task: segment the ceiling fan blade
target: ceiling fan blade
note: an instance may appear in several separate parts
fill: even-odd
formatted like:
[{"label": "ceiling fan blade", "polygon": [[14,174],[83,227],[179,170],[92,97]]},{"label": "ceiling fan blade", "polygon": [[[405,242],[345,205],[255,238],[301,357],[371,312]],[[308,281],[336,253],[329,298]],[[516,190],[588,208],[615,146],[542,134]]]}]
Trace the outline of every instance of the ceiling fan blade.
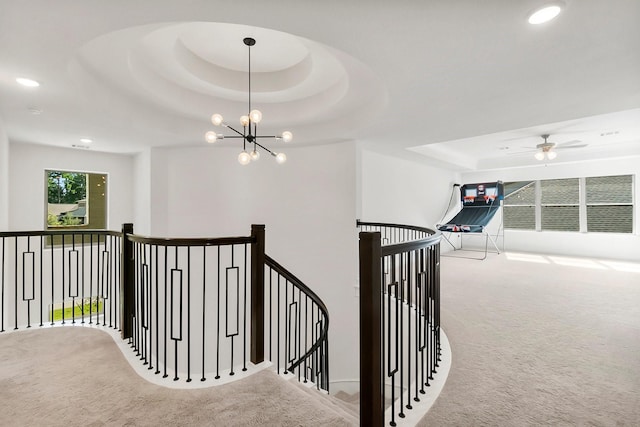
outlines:
[{"label": "ceiling fan blade", "polygon": [[555,148],[561,149],[570,148],[582,148],[588,146],[588,144],[583,142],[579,140],[571,140],[573,141],[569,141],[557,144]]},{"label": "ceiling fan blade", "polygon": [[526,149],[524,150],[508,150],[510,151],[506,154],[510,156],[515,155],[530,154],[539,151],[538,149],[526,147]]},{"label": "ceiling fan blade", "polygon": [[583,144],[579,144],[566,146],[561,146],[555,147],[558,149],[568,149],[579,148],[583,148],[588,146],[588,144],[584,143]]}]

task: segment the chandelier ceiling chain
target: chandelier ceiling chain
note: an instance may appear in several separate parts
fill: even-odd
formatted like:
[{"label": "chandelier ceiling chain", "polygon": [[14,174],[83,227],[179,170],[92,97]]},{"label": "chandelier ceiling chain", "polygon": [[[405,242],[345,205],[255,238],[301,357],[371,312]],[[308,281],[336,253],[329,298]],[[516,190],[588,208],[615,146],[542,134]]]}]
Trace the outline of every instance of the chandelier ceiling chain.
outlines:
[{"label": "chandelier ceiling chain", "polygon": [[[289,131],[285,131],[278,135],[258,135],[257,128],[257,124],[262,120],[262,114],[258,109],[251,110],[251,46],[255,46],[256,40],[250,37],[247,37],[242,40],[248,48],[248,105],[249,113],[240,117],[240,123],[243,128],[242,132],[238,130],[226,123],[221,115],[216,113],[211,116],[211,122],[216,126],[223,126],[235,133],[237,135],[225,136],[209,130],[205,135],[206,142],[214,143],[218,140],[226,138],[243,138],[243,151],[238,155],[238,160],[241,165],[246,165],[259,159],[260,153],[257,151],[259,147],[273,156],[279,164],[286,162],[286,156],[283,152],[278,153],[267,148],[258,141],[267,138],[281,140],[286,143],[291,141],[294,135]],[[250,154],[247,150],[247,143],[254,146]]]}]

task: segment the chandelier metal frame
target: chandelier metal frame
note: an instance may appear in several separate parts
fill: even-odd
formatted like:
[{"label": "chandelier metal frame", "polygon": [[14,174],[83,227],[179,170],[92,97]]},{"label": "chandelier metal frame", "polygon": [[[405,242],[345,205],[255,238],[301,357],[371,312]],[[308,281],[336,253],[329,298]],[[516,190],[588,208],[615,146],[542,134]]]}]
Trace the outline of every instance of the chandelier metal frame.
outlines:
[{"label": "chandelier metal frame", "polygon": [[[286,143],[292,140],[293,136],[290,131],[285,131],[278,135],[258,135],[257,124],[262,120],[262,114],[259,110],[251,108],[251,47],[256,44],[255,38],[246,37],[242,40],[248,48],[248,107],[249,113],[240,117],[241,131],[226,123],[221,115],[216,113],[211,116],[211,122],[216,126],[224,126],[236,134],[227,136],[209,130],[205,135],[206,142],[213,143],[224,138],[243,140],[243,150],[238,157],[239,164],[246,165],[259,159],[260,154],[257,148],[261,148],[275,158],[278,163],[284,163],[286,160],[286,155],[281,152],[279,153],[271,150],[257,141],[260,139],[270,139],[281,140]],[[247,146],[254,146],[250,154],[247,150]]]}]

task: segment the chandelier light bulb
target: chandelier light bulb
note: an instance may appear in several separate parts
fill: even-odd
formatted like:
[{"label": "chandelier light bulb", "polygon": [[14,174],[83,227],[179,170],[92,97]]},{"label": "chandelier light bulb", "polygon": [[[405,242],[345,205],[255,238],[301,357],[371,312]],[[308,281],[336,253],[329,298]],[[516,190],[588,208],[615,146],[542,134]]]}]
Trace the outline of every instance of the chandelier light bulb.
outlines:
[{"label": "chandelier light bulb", "polygon": [[215,132],[211,131],[207,131],[205,135],[205,138],[208,143],[214,143],[217,141],[218,137],[218,136]]},{"label": "chandelier light bulb", "polygon": [[260,153],[254,149],[250,154],[251,160],[256,161],[260,158]]},{"label": "chandelier light bulb", "polygon": [[211,117],[211,122],[216,126],[220,126],[223,122],[223,117],[219,114],[213,114]]},{"label": "chandelier light bulb", "polygon": [[289,131],[284,131],[281,136],[283,142],[287,143],[292,141],[293,137],[292,133]]},{"label": "chandelier light bulb", "polygon": [[547,157],[551,160],[555,159],[557,157],[557,153],[554,151],[548,151],[547,153]]},{"label": "chandelier light bulb", "polygon": [[244,127],[248,126],[250,122],[249,120],[249,116],[245,115],[244,115],[240,117],[240,124]]},{"label": "chandelier light bulb", "polygon": [[286,162],[287,158],[285,154],[283,153],[278,153],[276,156],[276,162],[280,164],[282,164]]},{"label": "chandelier light bulb", "polygon": [[540,151],[539,151],[535,153],[534,156],[537,160],[542,161],[544,158],[545,157],[544,152]]},{"label": "chandelier light bulb", "polygon": [[242,165],[248,165],[251,161],[251,157],[249,153],[245,151],[242,151],[238,156],[238,162]]},{"label": "chandelier light bulb", "polygon": [[260,122],[262,118],[262,114],[259,110],[255,109],[257,110],[253,110],[249,113],[249,117],[251,121],[251,122],[256,124]]}]

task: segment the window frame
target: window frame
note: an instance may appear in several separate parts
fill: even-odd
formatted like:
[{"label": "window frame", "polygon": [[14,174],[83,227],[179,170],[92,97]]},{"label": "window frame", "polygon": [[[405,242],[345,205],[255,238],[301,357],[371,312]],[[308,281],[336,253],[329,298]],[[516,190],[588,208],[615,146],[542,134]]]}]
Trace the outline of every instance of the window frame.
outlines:
[{"label": "window frame", "polygon": [[[109,225],[109,174],[106,172],[102,172],[78,170],[63,168],[52,168],[48,167],[44,169],[44,230],[94,230],[109,230]],[[83,174],[87,174],[87,203],[88,223],[79,225],[51,226],[48,223],[48,179],[50,172],[72,173]],[[103,203],[98,205],[104,208],[95,208],[96,201],[90,202],[91,179],[90,175],[95,179],[104,178],[103,182],[106,188],[103,194],[99,197],[103,198]],[[99,220],[91,220],[97,216]]]},{"label": "window frame", "polygon": [[[632,173],[627,174],[605,175],[600,175],[574,178],[576,177],[540,179],[538,180],[515,180],[510,182],[520,182],[529,181],[534,182],[536,195],[535,200],[535,229],[531,228],[510,228],[506,220],[504,223],[505,230],[516,231],[553,232],[611,234],[632,235],[636,233],[636,211],[637,207],[636,194],[636,175]],[[547,181],[559,180],[562,179],[578,179],[578,218],[579,230],[563,230],[543,229],[542,224],[542,210],[544,206],[577,206],[571,203],[566,204],[549,203],[543,204],[543,187],[542,182]],[[632,179],[630,184],[631,200],[629,203],[614,202],[606,203],[587,203],[587,178],[598,178],[615,177],[617,176],[624,177],[628,176]],[[588,231],[589,226],[587,213],[590,206],[631,206],[631,231]],[[511,205],[506,204],[507,197],[506,195],[503,204],[503,209]],[[516,206],[532,206],[530,205],[513,205]],[[509,183],[505,181],[505,185]]]}]

